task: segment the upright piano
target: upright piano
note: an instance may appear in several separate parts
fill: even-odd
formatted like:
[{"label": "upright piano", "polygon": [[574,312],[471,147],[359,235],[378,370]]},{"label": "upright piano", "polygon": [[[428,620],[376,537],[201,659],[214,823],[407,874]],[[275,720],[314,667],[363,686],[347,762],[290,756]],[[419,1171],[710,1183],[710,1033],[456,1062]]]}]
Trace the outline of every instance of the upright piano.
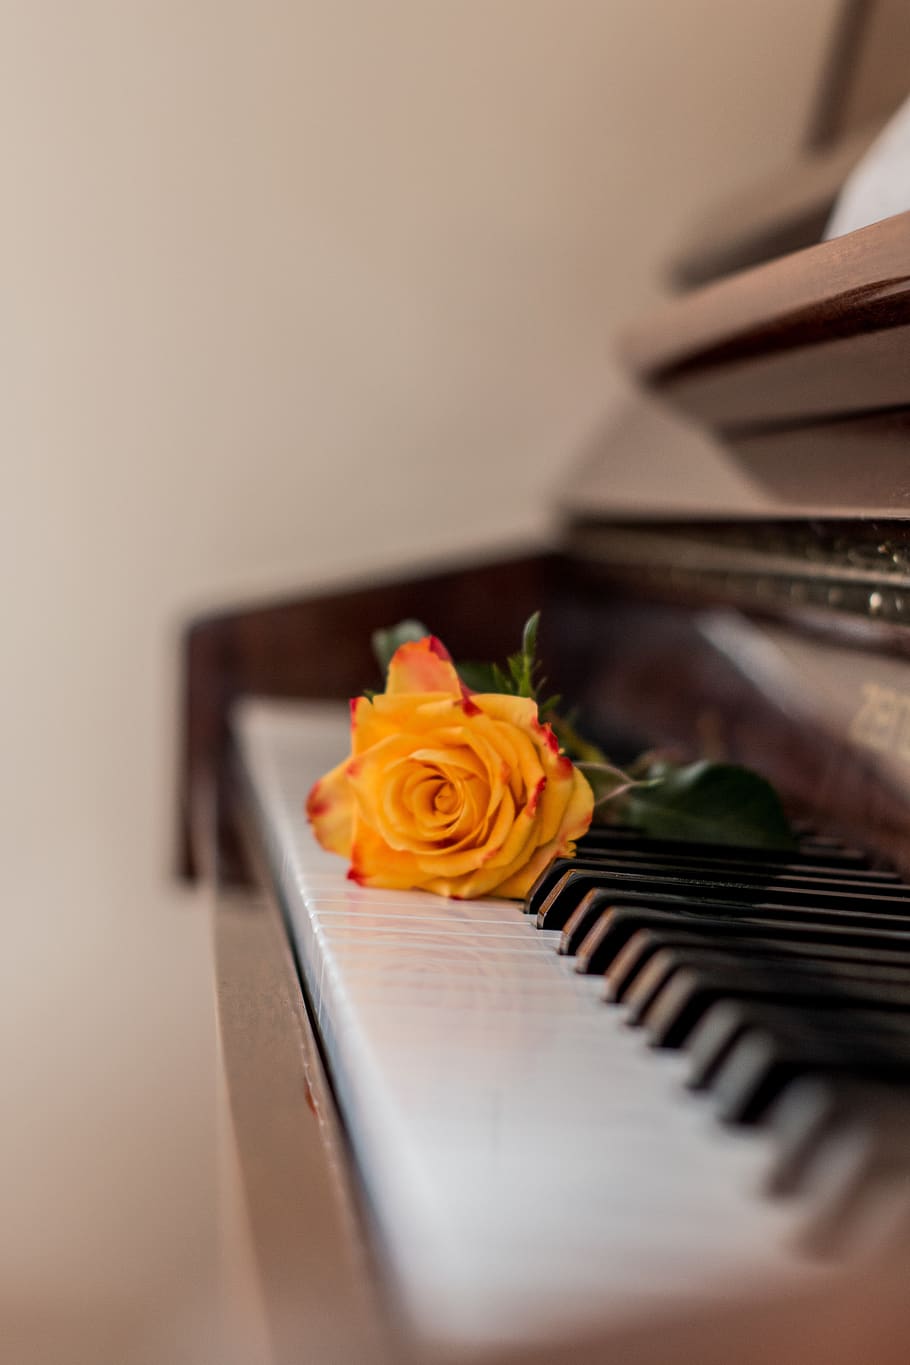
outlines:
[{"label": "upright piano", "polygon": [[[715,280],[667,304],[624,336],[620,349],[636,393],[567,482],[552,540],[542,546],[197,619],[185,634],[181,833],[183,871],[211,882],[222,1046],[253,1253],[274,1360],[672,1361],[899,1362],[910,1352],[904,1293],[910,1248],[910,212]],[[302,813],[309,785],[347,753],[347,699],[377,683],[370,633],[407,616],[427,621],[458,658],[497,658],[538,608],[546,674],[617,760],[654,745],[745,763],[776,783],[800,836],[793,854],[651,840],[617,827],[580,844],[575,869],[557,867],[524,904],[366,890],[346,881],[344,863],[317,848]]]}]

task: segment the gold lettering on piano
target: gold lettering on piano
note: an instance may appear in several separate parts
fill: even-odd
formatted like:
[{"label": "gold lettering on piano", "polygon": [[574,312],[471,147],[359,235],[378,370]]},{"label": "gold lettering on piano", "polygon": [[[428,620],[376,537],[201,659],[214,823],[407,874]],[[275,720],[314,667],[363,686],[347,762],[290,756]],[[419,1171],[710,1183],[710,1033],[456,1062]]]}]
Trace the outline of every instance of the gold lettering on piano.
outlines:
[{"label": "gold lettering on piano", "polygon": [[851,738],[866,747],[882,752],[892,753],[910,762],[910,694],[876,683],[869,682],[862,685],[862,702],[850,725]]}]

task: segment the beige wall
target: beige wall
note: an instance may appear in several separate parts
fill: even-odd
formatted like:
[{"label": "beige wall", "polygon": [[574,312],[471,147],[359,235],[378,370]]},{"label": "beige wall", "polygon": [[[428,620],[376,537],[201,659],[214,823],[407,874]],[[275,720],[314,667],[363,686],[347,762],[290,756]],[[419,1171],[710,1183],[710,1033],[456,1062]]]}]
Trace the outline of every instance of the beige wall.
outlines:
[{"label": "beige wall", "polygon": [[804,120],[834,0],[297,0],[5,0],[0,6],[0,213],[3,653],[2,865],[12,937],[3,1007],[15,1010],[5,1170],[17,1170],[0,1260],[0,1279],[16,1304],[131,1300],[136,1285],[187,1283],[184,1267],[210,1255],[212,1035],[203,918],[179,909],[165,882],[174,740],[175,628],[194,608],[535,531],[550,488],[617,388],[607,360],[610,329],[655,293],[655,268],[687,220],[711,198],[787,160]]}]

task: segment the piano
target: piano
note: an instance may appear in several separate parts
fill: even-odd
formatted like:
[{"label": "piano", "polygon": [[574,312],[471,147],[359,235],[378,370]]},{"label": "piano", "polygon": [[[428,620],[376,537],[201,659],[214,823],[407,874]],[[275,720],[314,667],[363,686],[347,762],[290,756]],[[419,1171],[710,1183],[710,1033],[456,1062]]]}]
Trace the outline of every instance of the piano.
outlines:
[{"label": "piano", "polygon": [[[717,279],[667,303],[620,342],[636,393],[567,484],[551,544],[198,619],[185,634],[181,863],[212,886],[221,1039],[250,1237],[274,1360],[674,1361],[904,1361],[909,1323],[904,1304],[910,1220],[910,213]],[[409,615],[429,622],[459,658],[497,657],[538,607],[546,674],[618,760],[654,744],[752,765],[777,784],[800,835],[792,855],[651,840],[617,827],[589,836],[573,865],[548,872],[524,904],[360,889],[314,841],[302,816],[306,790],[347,752],[347,699],[376,683],[370,632]]]}]

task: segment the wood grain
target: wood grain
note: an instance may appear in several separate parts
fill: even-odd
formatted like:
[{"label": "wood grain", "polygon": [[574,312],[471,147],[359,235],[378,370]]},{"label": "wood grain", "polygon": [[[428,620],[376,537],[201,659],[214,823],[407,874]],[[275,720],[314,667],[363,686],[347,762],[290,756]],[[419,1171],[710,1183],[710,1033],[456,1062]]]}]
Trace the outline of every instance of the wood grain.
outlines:
[{"label": "wood grain", "polygon": [[267,896],[222,892],[215,909],[215,956],[219,1033],[254,1258],[273,1365],[289,1365],[301,1359],[390,1361],[403,1359],[400,1350],[392,1351],[392,1323],[380,1307],[380,1297],[354,1205],[337,1117],[304,1004],[287,937],[276,904]]},{"label": "wood grain", "polygon": [[[713,284],[665,306],[626,333],[620,347],[621,356],[645,383],[679,394],[681,384],[704,380],[708,371],[717,372],[720,414],[710,399],[698,411],[712,423],[749,420],[750,407],[764,417],[772,410],[788,359],[819,347],[840,345],[837,362],[841,376],[849,372],[852,382],[845,409],[881,406],[882,398],[862,344],[869,333],[888,335],[896,353],[906,356],[906,340],[900,330],[910,324],[910,213],[906,213]],[[726,394],[727,371],[734,366],[774,366],[758,369],[751,391],[740,383],[735,404]],[[802,410],[808,414],[814,410],[809,399]],[[862,398],[864,384],[870,389],[868,401]]]},{"label": "wood grain", "polygon": [[[680,368],[673,376],[660,381],[661,391],[680,411],[728,435],[747,427],[782,426],[910,405],[910,326],[895,324],[889,307],[882,307],[879,318],[862,324],[870,329],[838,337],[836,321],[805,344],[791,347],[787,341],[770,351],[758,350],[745,358],[731,349],[728,359]],[[901,302],[902,309],[910,307],[910,293]]]}]

